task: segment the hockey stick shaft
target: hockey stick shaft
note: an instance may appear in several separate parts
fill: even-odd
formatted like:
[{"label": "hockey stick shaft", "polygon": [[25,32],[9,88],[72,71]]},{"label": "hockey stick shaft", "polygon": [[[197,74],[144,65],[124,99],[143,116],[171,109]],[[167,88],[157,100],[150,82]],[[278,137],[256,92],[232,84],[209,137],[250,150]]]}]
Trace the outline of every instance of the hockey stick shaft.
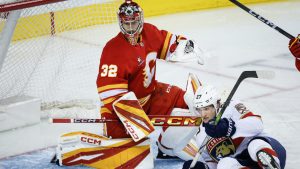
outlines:
[{"label": "hockey stick shaft", "polygon": [[[194,116],[171,116],[153,115],[149,115],[150,120],[154,126],[175,126],[194,127],[198,127],[200,126],[202,122],[202,118]],[[121,122],[117,119],[101,119],[103,118],[97,119],[70,119],[58,118],[49,119],[51,123],[100,123]]]},{"label": "hockey stick shaft", "polygon": [[230,93],[223,105],[217,116],[215,121],[215,125],[217,125],[226,109],[230,103],[231,100],[233,96],[243,80],[249,78],[257,78],[266,79],[270,79],[274,78],[274,72],[268,71],[244,71],[239,77]]},{"label": "hockey stick shaft", "polygon": [[[274,77],[274,73],[269,71],[245,71],[243,72],[242,72],[235,84],[229,95],[223,105],[216,118],[214,125],[217,125],[226,109],[230,102],[233,96],[236,92],[242,81],[248,78],[255,78],[270,79]],[[207,143],[210,138],[209,136],[206,136],[204,140],[199,148],[198,152],[194,158],[190,166],[190,168],[193,168],[196,164]]]},{"label": "hockey stick shaft", "polygon": [[295,37],[290,34],[279,27],[270,21],[261,16],[247,7],[236,0],[228,0],[233,3],[256,18],[270,27],[276,30],[285,36],[290,39],[294,39]]},{"label": "hockey stick shaft", "polygon": [[215,125],[217,125],[226,109],[228,106],[231,100],[237,89],[240,85],[243,80],[247,78],[258,78],[258,76],[256,72],[257,71],[244,71],[239,77],[230,93],[223,105],[220,111],[217,116],[215,121]]}]

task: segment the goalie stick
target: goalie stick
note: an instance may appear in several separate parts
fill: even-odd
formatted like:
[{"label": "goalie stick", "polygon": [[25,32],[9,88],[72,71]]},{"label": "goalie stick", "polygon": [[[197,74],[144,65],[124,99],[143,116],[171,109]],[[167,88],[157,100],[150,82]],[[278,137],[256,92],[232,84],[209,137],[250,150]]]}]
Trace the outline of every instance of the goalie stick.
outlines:
[{"label": "goalie stick", "polygon": [[[196,127],[200,126],[202,122],[202,118],[201,117],[191,116],[174,116],[156,115],[149,115],[150,120],[154,126],[177,126],[192,127]],[[49,119],[50,123],[103,123],[116,122],[120,122],[120,120],[118,119],[102,119],[104,118],[96,119],[83,119],[85,118],[77,119],[76,119],[56,118],[51,118]]]},{"label": "goalie stick", "polygon": [[256,18],[270,27],[276,30],[285,36],[290,39],[294,39],[295,37],[290,34],[279,27],[273,23],[261,16],[247,7],[236,0],[228,0],[245,11],[248,12],[248,13]]},{"label": "goalie stick", "polygon": [[[217,115],[216,118],[214,125],[217,125],[226,109],[230,102],[237,89],[243,80],[247,79],[248,78],[255,78],[268,79],[272,79],[274,76],[274,72],[268,71],[246,71],[242,72],[235,84],[229,95],[223,105],[221,109]],[[196,164],[207,143],[210,138],[209,136],[206,136],[201,146],[200,146],[196,155],[193,159],[193,160],[189,168],[193,168]]]}]

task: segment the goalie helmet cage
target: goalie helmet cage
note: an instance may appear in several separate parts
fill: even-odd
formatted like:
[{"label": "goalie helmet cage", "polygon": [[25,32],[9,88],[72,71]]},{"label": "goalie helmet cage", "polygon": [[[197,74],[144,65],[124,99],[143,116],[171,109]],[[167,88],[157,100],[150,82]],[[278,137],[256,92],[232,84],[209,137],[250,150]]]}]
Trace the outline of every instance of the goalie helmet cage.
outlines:
[{"label": "goalie helmet cage", "polygon": [[[120,0],[45,0],[3,0],[0,5],[0,100],[15,96],[20,96],[25,95],[40,98],[42,102],[42,109],[47,108],[64,105],[68,106],[77,105],[81,103],[85,104],[88,102],[97,103],[99,98],[97,93],[96,82],[101,51],[106,41],[107,28],[103,30],[104,24],[116,23],[117,19],[116,14],[117,8],[121,2]],[[86,29],[83,32],[78,30]]]}]

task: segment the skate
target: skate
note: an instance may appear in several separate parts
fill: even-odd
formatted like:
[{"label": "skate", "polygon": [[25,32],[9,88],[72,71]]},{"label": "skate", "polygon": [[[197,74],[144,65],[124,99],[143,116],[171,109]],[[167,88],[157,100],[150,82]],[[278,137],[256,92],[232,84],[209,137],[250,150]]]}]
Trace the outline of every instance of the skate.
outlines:
[{"label": "skate", "polygon": [[272,155],[262,150],[261,150],[257,152],[257,156],[258,162],[262,167],[264,169],[281,169],[280,165],[278,164]]}]

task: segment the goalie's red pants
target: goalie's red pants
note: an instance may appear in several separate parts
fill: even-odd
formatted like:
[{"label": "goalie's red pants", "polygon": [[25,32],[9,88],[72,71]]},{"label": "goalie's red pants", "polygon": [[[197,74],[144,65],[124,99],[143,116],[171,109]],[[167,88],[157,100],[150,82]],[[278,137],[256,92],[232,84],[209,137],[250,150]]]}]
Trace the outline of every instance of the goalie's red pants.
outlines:
[{"label": "goalie's red pants", "polygon": [[[149,115],[168,115],[172,112],[173,108],[182,108],[186,109],[188,108],[186,103],[185,102],[183,97],[185,93],[186,92],[176,86],[171,85],[158,82],[155,90],[148,102],[143,106],[144,111]],[[106,123],[104,129],[104,135],[105,133],[108,137],[117,138],[131,138],[131,136],[129,135],[121,122],[112,122],[110,123]],[[111,115],[110,113],[105,113],[101,114],[102,117],[108,119],[112,118],[114,119],[118,118],[114,111]]]}]

